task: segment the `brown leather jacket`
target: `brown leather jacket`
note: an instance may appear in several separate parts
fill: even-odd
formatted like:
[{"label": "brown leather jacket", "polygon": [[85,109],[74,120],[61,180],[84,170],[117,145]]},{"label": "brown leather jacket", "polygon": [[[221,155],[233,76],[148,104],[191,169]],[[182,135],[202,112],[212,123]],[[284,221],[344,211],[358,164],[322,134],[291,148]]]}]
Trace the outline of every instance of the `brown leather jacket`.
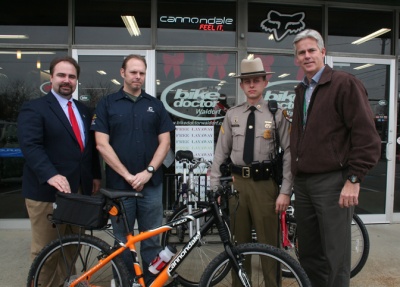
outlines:
[{"label": "brown leather jacket", "polygon": [[380,157],[381,141],[375,127],[374,116],[369,104],[367,91],[361,82],[353,75],[340,71],[332,70],[327,64],[313,93],[309,106],[307,123],[303,130],[303,109],[305,86],[301,83],[295,88],[296,98],[295,96],[290,142],[292,171],[293,175],[304,173],[322,173],[340,170],[348,168],[348,175],[356,175],[362,180],[367,172],[376,164]]}]

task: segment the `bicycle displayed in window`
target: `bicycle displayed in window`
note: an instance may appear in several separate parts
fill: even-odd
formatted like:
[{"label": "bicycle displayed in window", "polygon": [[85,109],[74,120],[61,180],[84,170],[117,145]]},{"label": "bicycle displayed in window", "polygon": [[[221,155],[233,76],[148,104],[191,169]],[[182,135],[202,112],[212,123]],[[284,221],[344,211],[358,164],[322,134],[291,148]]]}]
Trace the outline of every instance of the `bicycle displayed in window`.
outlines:
[{"label": "bicycle displayed in window", "polygon": [[[166,223],[157,228],[134,235],[133,231],[127,233],[127,242],[123,243],[117,240],[117,244],[112,246],[92,234],[73,234],[62,237],[48,244],[35,259],[29,271],[27,287],[47,286],[47,282],[42,282],[42,272],[50,261],[53,256],[60,255],[64,258],[63,268],[66,275],[61,285],[66,287],[103,286],[138,287],[145,287],[141,265],[137,255],[136,244],[150,237],[167,232],[178,226],[187,224],[201,218],[208,218],[197,232],[193,236],[164,267],[150,286],[155,287],[163,286],[174,277],[180,265],[188,259],[189,254],[193,253],[201,245],[203,236],[207,234],[212,226],[216,226],[224,251],[211,261],[205,271],[192,269],[194,273],[203,272],[198,285],[202,287],[215,286],[232,286],[233,275],[238,277],[243,286],[264,286],[262,262],[267,258],[275,261],[293,274],[293,278],[282,278],[283,286],[311,286],[307,276],[299,264],[285,252],[275,247],[258,243],[251,243],[236,245],[232,243],[228,225],[222,213],[221,206],[219,199],[223,202],[235,193],[229,184],[232,178],[221,178],[221,185],[208,194],[208,204],[204,209],[195,210],[193,214],[188,214]],[[125,197],[143,197],[141,193],[130,191],[120,191],[101,189],[101,193],[106,197],[107,213],[109,209],[114,214],[119,214],[128,231],[123,203],[118,199]],[[126,248],[132,252],[134,263],[132,267],[136,275],[132,282],[129,278],[128,271],[120,255]],[[71,260],[66,260],[65,253],[66,249],[74,255]],[[106,227],[101,230],[105,231],[115,239],[111,232]],[[246,267],[251,261],[250,268],[244,268],[246,260]]]}]

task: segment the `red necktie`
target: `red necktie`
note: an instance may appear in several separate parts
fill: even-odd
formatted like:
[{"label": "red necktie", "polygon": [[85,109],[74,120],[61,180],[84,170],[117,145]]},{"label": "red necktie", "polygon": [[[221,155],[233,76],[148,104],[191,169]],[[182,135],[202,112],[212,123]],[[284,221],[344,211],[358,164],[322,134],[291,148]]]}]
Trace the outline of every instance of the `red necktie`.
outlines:
[{"label": "red necktie", "polygon": [[80,133],[79,125],[78,124],[73,110],[71,101],[68,101],[68,111],[70,120],[72,127],[73,130],[79,144],[82,153],[84,148]]}]

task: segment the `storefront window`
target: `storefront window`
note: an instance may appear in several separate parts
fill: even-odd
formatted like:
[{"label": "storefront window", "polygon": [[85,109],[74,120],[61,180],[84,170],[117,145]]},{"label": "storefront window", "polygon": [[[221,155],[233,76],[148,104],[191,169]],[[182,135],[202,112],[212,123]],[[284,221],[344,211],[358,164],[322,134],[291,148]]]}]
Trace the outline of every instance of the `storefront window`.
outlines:
[{"label": "storefront window", "polygon": [[[328,35],[327,48],[328,52],[338,52],[361,53],[372,54],[391,55],[391,41],[393,29],[393,13],[391,12],[361,10],[357,10],[334,8],[329,8],[328,13]],[[362,40],[361,43],[354,42],[368,36],[371,36],[369,38]],[[376,37],[373,37],[372,33],[384,33]]]},{"label": "storefront window", "polygon": [[236,1],[186,1],[182,6],[182,1],[166,0],[158,1],[157,32],[157,43],[160,45],[179,46],[213,46],[234,47],[236,38],[235,34],[236,28]]},{"label": "storefront window", "polygon": [[[132,1],[128,0],[109,1],[99,0],[92,0],[80,1],[76,0],[74,12],[75,14],[75,44],[93,44],[116,45],[151,45],[151,0]],[[136,21],[138,29],[129,30],[121,16],[134,16],[129,20]]]},{"label": "storefront window", "polygon": [[50,84],[49,66],[51,61],[54,57],[66,55],[66,51],[61,52],[51,51],[31,51],[21,50],[21,59],[17,59],[15,52],[10,52],[10,54],[0,54],[0,218],[27,218],[24,202],[21,193],[22,173],[24,160],[20,151],[17,136],[17,119],[19,110],[23,102],[43,96],[49,92],[51,87]]},{"label": "storefront window", "polygon": [[0,44],[52,44],[66,44],[68,41],[68,0],[60,0],[56,2],[48,0],[34,1],[25,1],[18,0],[14,1],[2,1],[0,12],[0,35],[3,35],[0,39]]},{"label": "storefront window", "polygon": [[321,7],[276,5],[277,4],[249,3],[248,10],[248,28],[247,43],[249,47],[264,48],[276,48],[293,49],[292,41],[297,33],[307,28],[311,28],[316,30],[321,31],[323,21],[322,16],[322,9]]}]

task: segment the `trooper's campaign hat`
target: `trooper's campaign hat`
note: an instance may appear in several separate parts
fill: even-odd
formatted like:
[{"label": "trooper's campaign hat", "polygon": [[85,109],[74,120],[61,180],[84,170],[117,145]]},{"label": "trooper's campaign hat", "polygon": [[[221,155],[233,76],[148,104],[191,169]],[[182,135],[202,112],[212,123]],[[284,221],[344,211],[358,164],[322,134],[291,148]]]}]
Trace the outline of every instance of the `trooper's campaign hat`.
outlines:
[{"label": "trooper's campaign hat", "polygon": [[273,72],[265,72],[264,67],[260,58],[257,58],[253,59],[243,59],[241,63],[241,74],[239,75],[234,76],[234,78],[247,78],[252,77],[263,76],[275,73]]}]

